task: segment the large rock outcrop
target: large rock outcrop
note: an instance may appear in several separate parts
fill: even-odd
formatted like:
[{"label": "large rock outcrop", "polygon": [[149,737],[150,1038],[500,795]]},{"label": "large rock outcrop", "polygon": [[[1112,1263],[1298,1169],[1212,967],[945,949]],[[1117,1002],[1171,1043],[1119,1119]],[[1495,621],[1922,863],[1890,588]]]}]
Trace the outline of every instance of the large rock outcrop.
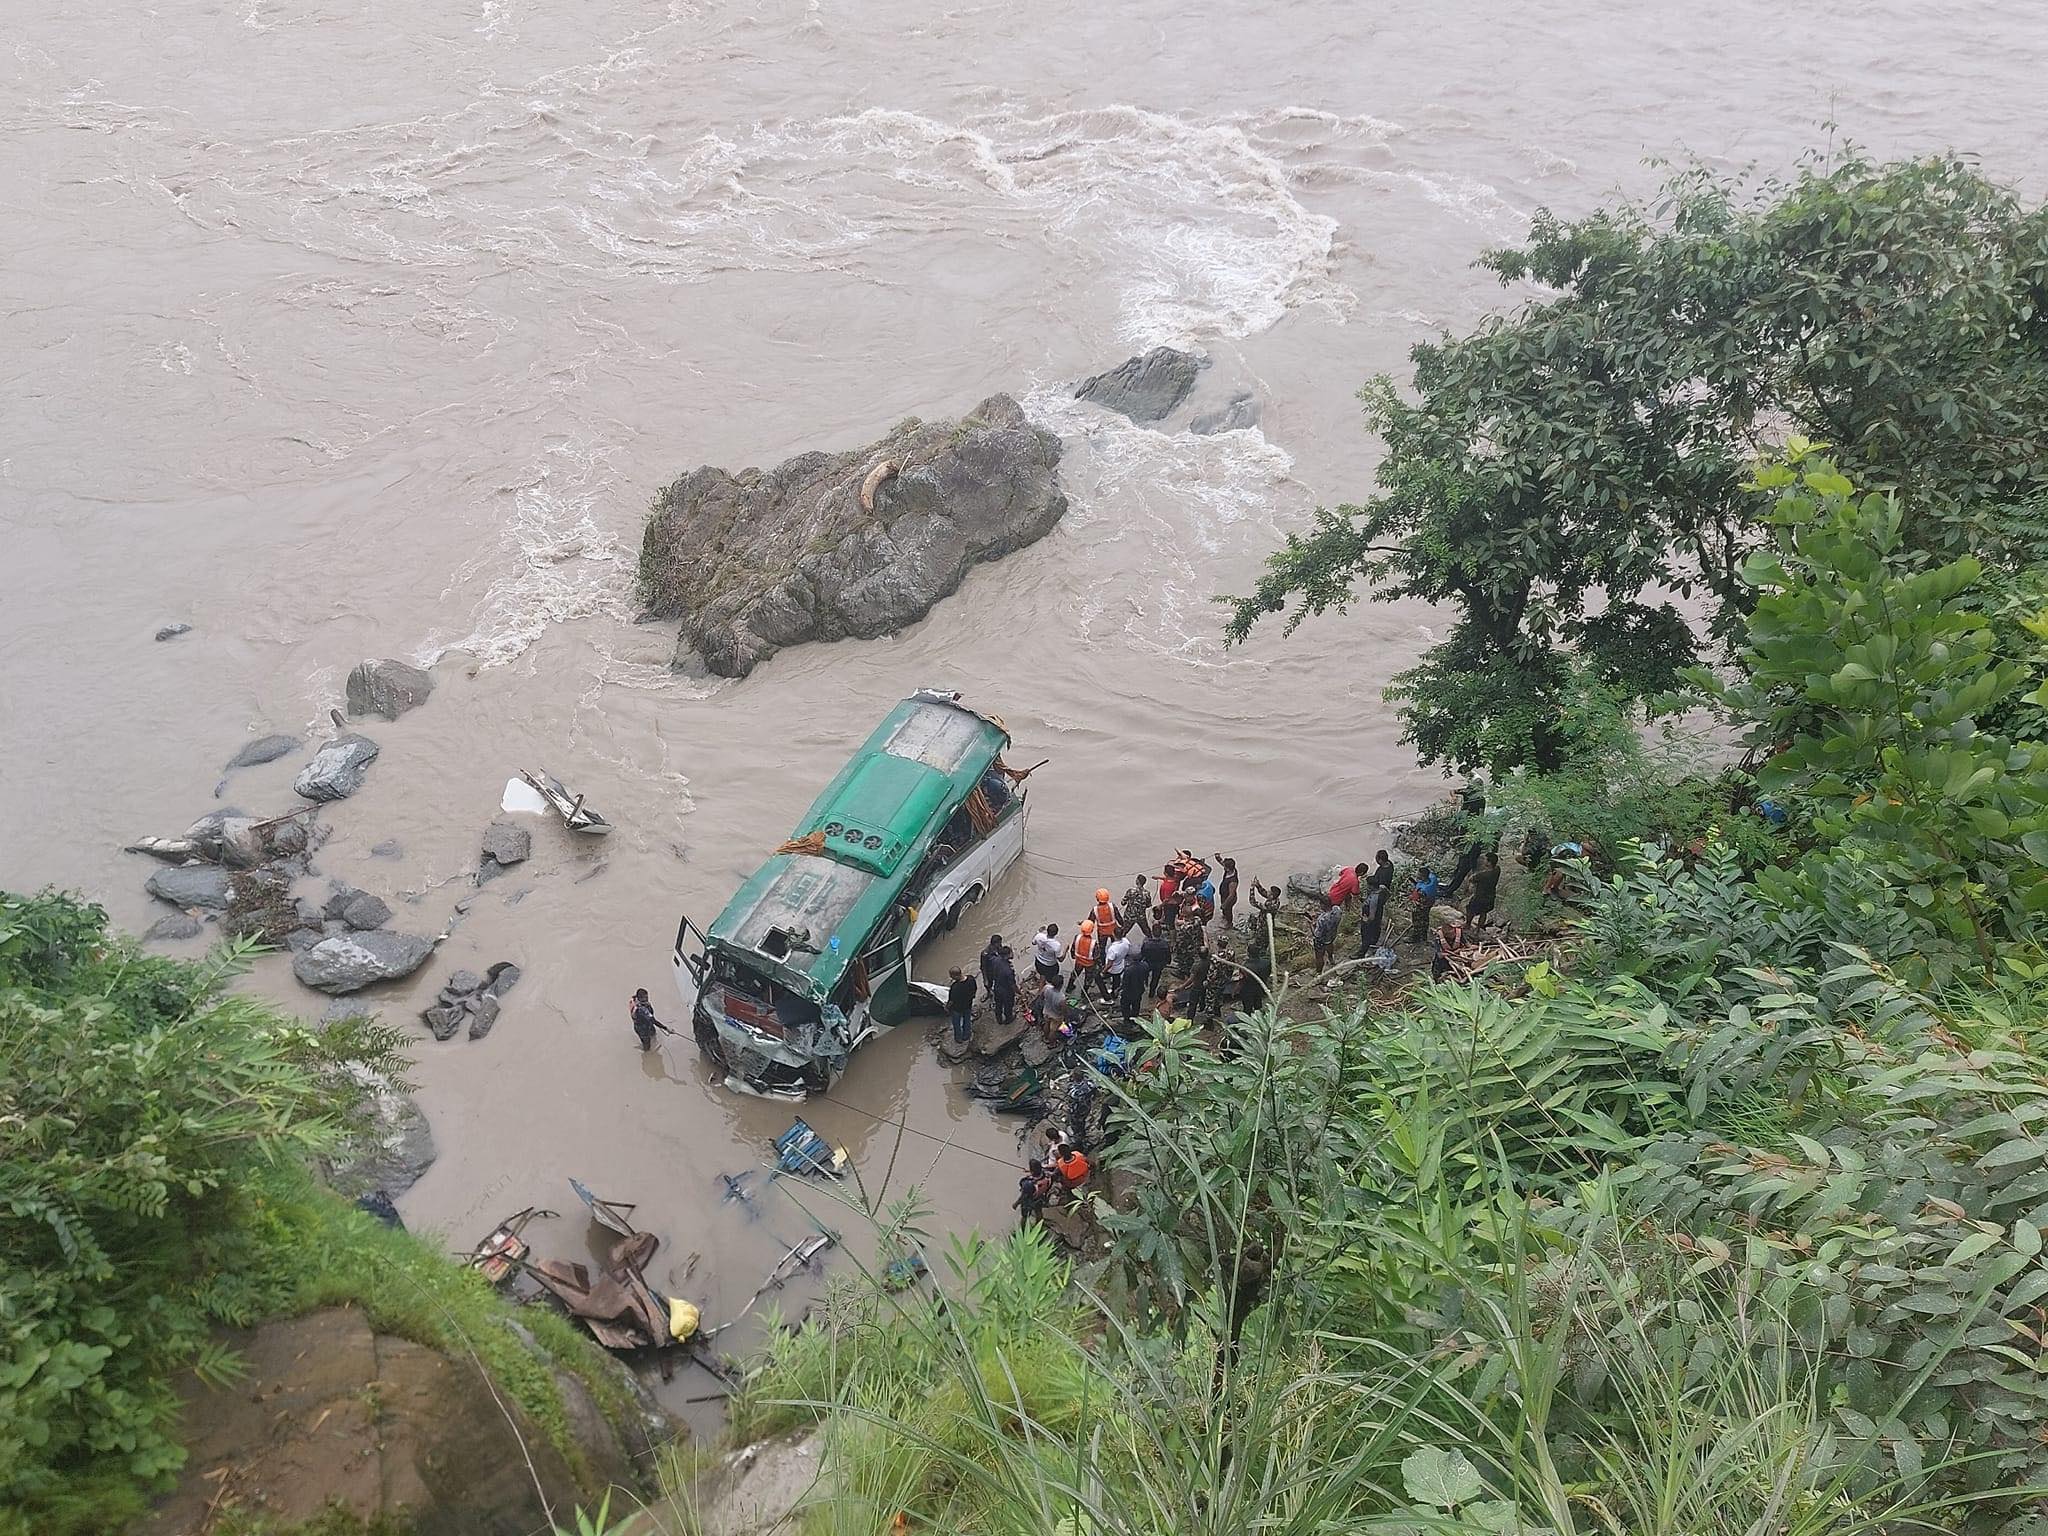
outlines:
[{"label": "large rock outcrop", "polygon": [[805,452],[768,471],[700,467],[674,482],[658,497],[643,538],[640,579],[651,615],[682,620],[679,666],[694,652],[715,675],[744,676],[777,649],[804,641],[878,637],[913,623],[958,586],[971,566],[1025,546],[1051,531],[1068,505],[1055,480],[1061,444],[1055,435],[1031,425],[1014,399],[996,394],[957,422],[904,422],[875,444],[845,453]]},{"label": "large rock outcrop", "polygon": [[296,1529],[310,1521],[322,1530],[403,1530],[423,1536],[516,1536],[568,1521],[577,1503],[594,1509],[605,1488],[615,1486],[614,1511],[632,1503],[641,1481],[634,1458],[651,1454],[653,1423],[612,1424],[584,1382],[535,1351],[535,1369],[546,1374],[560,1407],[564,1445],[480,1377],[477,1363],[374,1330],[356,1308],[330,1308],[224,1335],[243,1369],[223,1384],[209,1386],[189,1375],[178,1380],[189,1459],[175,1487],[140,1524],[144,1536],[191,1536],[226,1528]]}]

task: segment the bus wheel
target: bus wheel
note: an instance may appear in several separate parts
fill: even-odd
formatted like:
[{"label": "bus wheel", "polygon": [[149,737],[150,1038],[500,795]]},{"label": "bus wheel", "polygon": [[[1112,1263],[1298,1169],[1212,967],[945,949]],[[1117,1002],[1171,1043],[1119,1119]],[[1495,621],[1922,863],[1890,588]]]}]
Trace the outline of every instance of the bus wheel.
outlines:
[{"label": "bus wheel", "polygon": [[715,1028],[701,1013],[693,1021],[693,1035],[702,1055],[713,1066],[723,1072],[730,1072],[730,1064],[723,1045]]}]

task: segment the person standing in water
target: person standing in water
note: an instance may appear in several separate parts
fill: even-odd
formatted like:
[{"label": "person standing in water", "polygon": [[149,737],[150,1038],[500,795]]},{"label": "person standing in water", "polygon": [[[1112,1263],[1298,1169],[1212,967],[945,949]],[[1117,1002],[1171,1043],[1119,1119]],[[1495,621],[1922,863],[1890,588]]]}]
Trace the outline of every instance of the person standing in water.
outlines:
[{"label": "person standing in water", "polygon": [[643,1052],[653,1049],[656,1031],[670,1032],[655,1015],[647,989],[639,988],[633,994],[630,1003],[630,1020]]},{"label": "person standing in water", "polygon": [[1220,878],[1217,885],[1217,903],[1223,926],[1227,930],[1234,926],[1234,916],[1240,889],[1239,873],[1234,859],[1218,854],[1216,858],[1220,869]]},{"label": "person standing in water", "polygon": [[956,1045],[965,1045],[972,1035],[972,1011],[977,988],[976,980],[966,976],[961,968],[955,967],[950,970],[950,985],[948,991],[948,1009],[951,1021],[953,1039]]}]

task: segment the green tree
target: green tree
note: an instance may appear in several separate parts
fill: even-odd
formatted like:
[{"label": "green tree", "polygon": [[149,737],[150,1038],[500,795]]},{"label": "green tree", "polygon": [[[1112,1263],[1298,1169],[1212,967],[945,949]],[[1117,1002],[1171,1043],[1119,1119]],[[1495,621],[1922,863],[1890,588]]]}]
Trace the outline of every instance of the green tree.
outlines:
[{"label": "green tree", "polygon": [[2048,210],[2028,206],[1955,156],[1879,165],[1854,155],[1760,187],[1694,170],[1675,177],[1653,208],[1626,204],[1574,222],[1539,213],[1526,246],[1489,253],[1481,263],[1507,284],[1539,284],[1545,294],[1512,314],[1414,349],[1413,400],[1382,376],[1362,391],[1367,424],[1387,445],[1376,496],[1364,504],[1319,510],[1308,532],[1288,537],[1249,596],[1229,599],[1228,638],[1241,642],[1262,617],[1292,609],[1287,624],[1347,604],[1362,580],[1377,600],[1415,598],[1456,608],[1452,632],[1395,686],[1410,740],[1427,759],[1463,769],[1556,768],[1568,745],[1557,716],[1580,674],[1647,698],[1698,657],[1700,643],[1673,599],[1703,602],[1711,635],[1733,635],[1750,600],[1740,570],[1758,535],[1744,485],[1749,464],[1791,430],[1826,439],[1860,484],[1899,491],[1914,516],[1901,535],[1914,548],[2002,551],[2010,534],[1997,509],[2048,484]]},{"label": "green tree", "polygon": [[1967,602],[1984,569],[1973,555],[1935,564],[1913,557],[1897,495],[1859,495],[1832,463],[1795,437],[1785,463],[1763,466],[1754,484],[1775,494],[1774,543],[1746,561],[1742,577],[1758,595],[1737,654],[1741,676],[1730,682],[1696,668],[1689,680],[1742,726],[1751,745],[1771,754],[1757,777],[1764,791],[1798,799],[1824,842],[1806,860],[1834,859],[1845,845],[1866,855],[1868,869],[1921,922],[1974,948],[1985,971],[1994,968],[1996,943],[2021,937],[2048,907],[2048,751],[2010,739],[1983,724],[2042,681],[2020,662],[1998,654],[1993,626]]}]

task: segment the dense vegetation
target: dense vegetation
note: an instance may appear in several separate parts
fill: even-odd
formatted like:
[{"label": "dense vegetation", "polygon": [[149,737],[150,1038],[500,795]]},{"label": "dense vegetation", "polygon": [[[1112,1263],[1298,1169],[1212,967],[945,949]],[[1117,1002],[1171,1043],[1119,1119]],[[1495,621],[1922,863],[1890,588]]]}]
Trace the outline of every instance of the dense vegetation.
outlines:
[{"label": "dense vegetation", "polygon": [[[1092,1197],[1110,1249],[1069,1269],[1037,1231],[954,1249],[936,1298],[854,1287],[770,1350],[735,1411],[740,1433],[816,1423],[828,1462],[807,1530],[923,1529],[1068,1536],[1457,1531],[1616,1536],[2036,1530],[2048,1515],[2048,952],[2048,544],[2041,515],[2048,435],[2048,218],[1954,159],[1876,166],[1853,156],[1759,193],[1691,173],[1657,207],[1538,222],[1527,247],[1487,259],[1505,281],[1541,284],[1542,297],[1467,337],[1417,349],[1413,399],[1380,380],[1365,398],[1388,449],[1378,495],[1290,540],[1232,626],[1343,605],[1354,587],[1454,604],[1457,626],[1395,690],[1424,759],[1490,772],[1494,817],[1463,824],[1538,851],[1569,835],[1596,854],[1573,873],[1566,948],[1492,981],[1418,986],[1393,1008],[1341,991],[1323,1007],[1291,997],[1222,1038],[1181,1021],[1153,1025],[1115,1096],[1114,1178]],[[1643,732],[1650,707],[1717,716],[1713,741]]]},{"label": "dense vegetation", "polygon": [[[186,1366],[212,1381],[233,1380],[239,1362],[215,1341],[215,1329],[343,1301],[362,1305],[374,1326],[480,1361],[510,1400],[580,1468],[548,1366],[512,1333],[496,1295],[428,1245],[387,1229],[315,1184],[308,1160],[337,1147],[357,1125],[366,1074],[398,1072],[403,1031],[353,1019],[315,1031],[228,987],[245,955],[232,949],[201,965],[155,957],[108,933],[103,912],[69,897],[0,895],[0,1532],[8,1536],[100,1536],[120,1529],[183,1462],[172,1376]],[[561,1318],[536,1311],[525,1323],[549,1357],[584,1376],[602,1403],[628,1409],[604,1361]]]}]

